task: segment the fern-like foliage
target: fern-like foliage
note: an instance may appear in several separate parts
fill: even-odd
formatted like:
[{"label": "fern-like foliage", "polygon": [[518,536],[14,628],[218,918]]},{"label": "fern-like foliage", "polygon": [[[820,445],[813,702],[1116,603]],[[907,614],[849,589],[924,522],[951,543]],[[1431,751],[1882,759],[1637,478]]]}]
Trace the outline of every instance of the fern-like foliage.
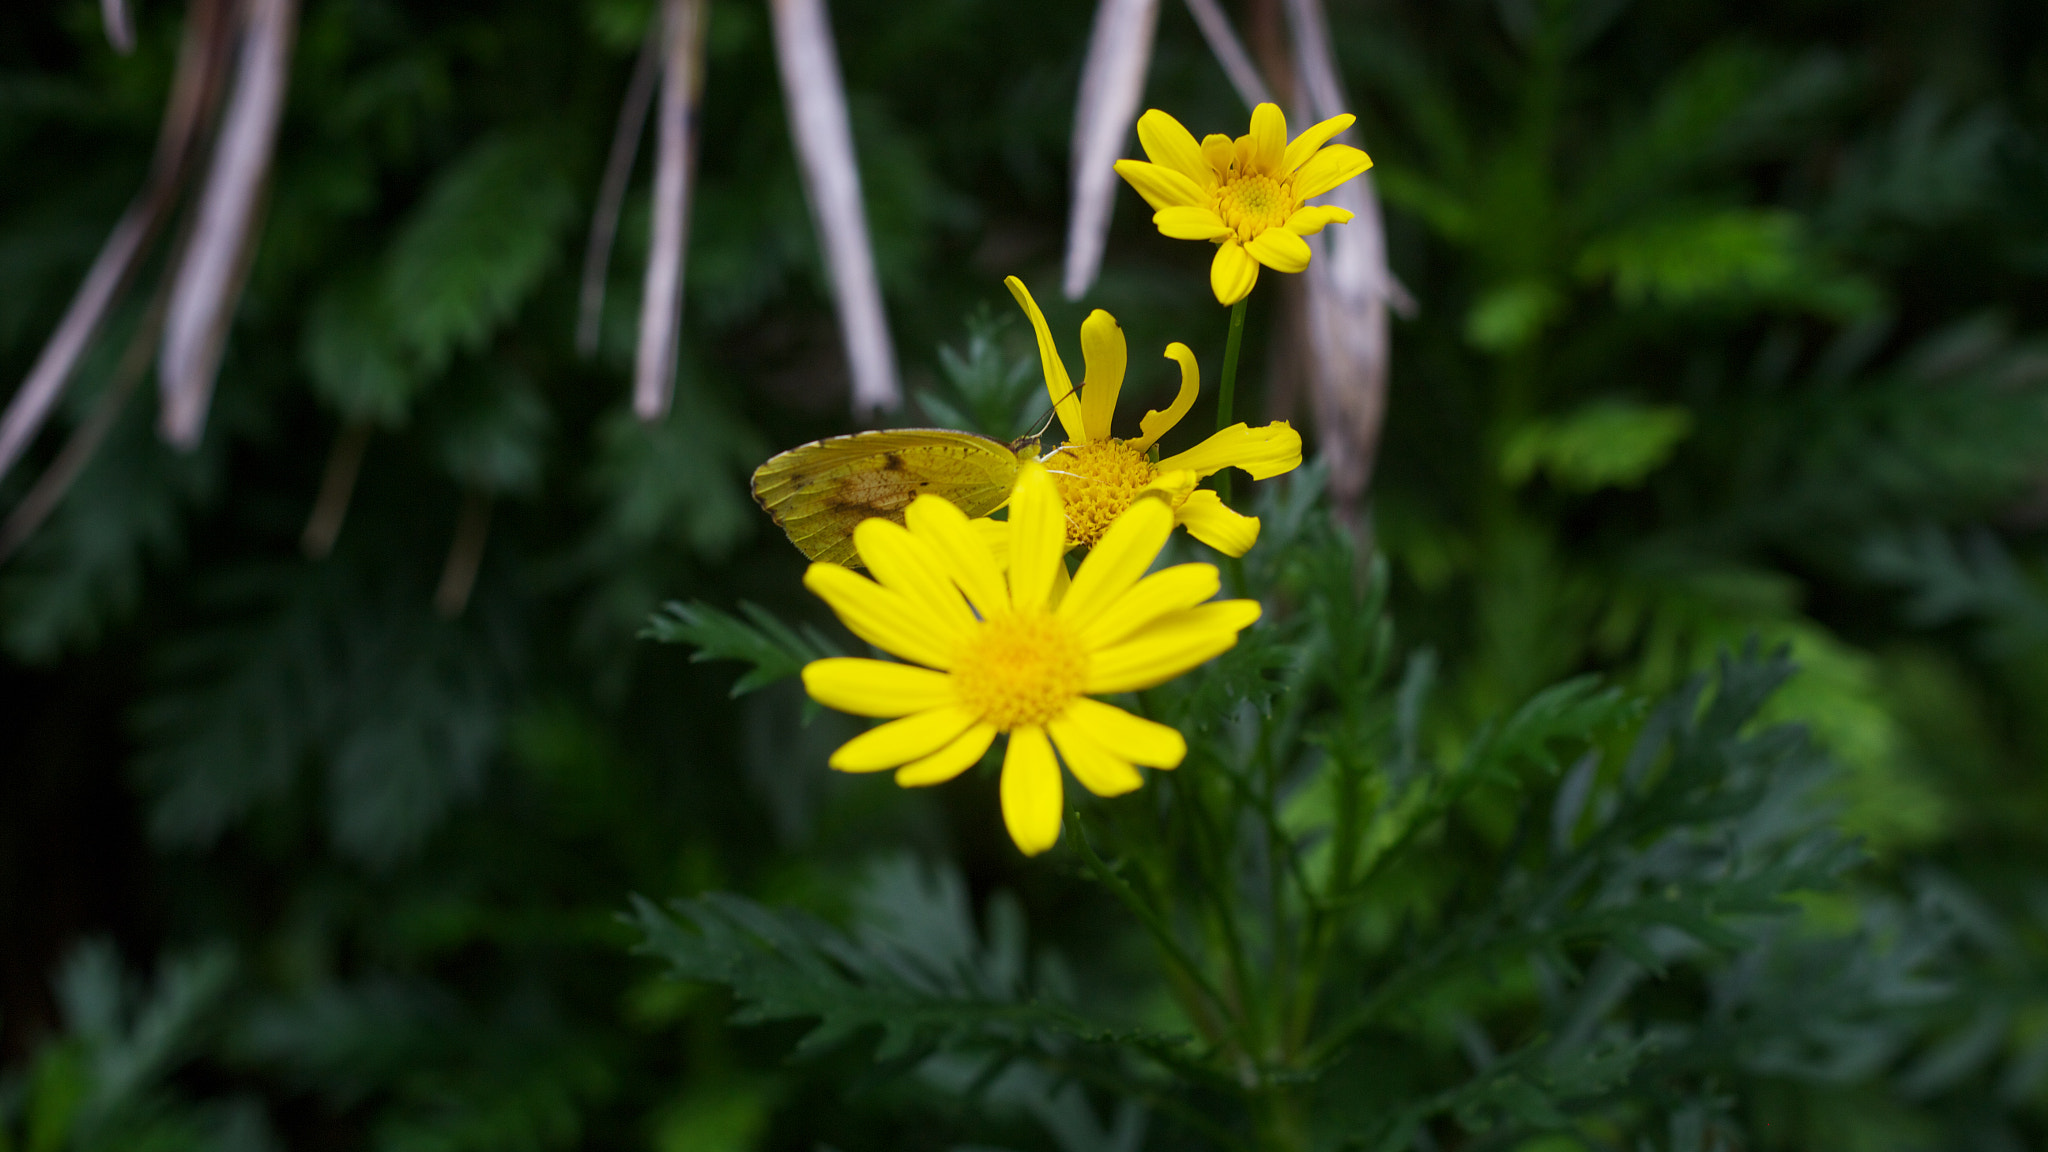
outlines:
[{"label": "fern-like foliage", "polygon": [[755,604],[741,602],[740,609],[745,619],[702,604],[670,603],[643,628],[642,637],[664,643],[687,644],[696,648],[691,661],[737,660],[753,666],[735,682],[730,694],[735,698],[798,674],[807,662],[839,654],[838,648],[812,628],[790,626]]},{"label": "fern-like foliage", "polygon": [[770,908],[725,892],[674,902],[666,909],[636,898],[631,920],[644,936],[642,951],[663,961],[676,978],[728,985],[739,1004],[734,1020],[745,1024],[788,1019],[816,1021],[798,1045],[800,1051],[819,1051],[878,1030],[877,1060],[901,1061],[945,1049],[1030,1049],[1056,1037],[1105,1042],[1119,1035],[1060,1002],[1056,975],[1033,972],[1020,910],[1012,898],[991,901],[986,941],[977,932],[961,878],[949,870],[930,871],[910,857],[879,862],[863,890],[863,917],[848,931],[802,912]]}]

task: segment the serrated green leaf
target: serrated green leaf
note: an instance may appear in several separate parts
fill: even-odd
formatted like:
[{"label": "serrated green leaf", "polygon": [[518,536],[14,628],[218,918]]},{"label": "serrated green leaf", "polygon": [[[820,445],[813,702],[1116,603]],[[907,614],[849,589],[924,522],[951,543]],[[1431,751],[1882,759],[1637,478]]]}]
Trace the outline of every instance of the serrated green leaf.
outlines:
[{"label": "serrated green leaf", "polygon": [[639,635],[657,642],[687,644],[697,648],[690,661],[735,660],[754,665],[734,685],[729,695],[736,698],[800,673],[805,663],[839,654],[837,648],[806,625],[800,632],[761,607],[744,601],[739,605],[747,621],[702,603],[671,602],[652,618]]},{"label": "serrated green leaf", "polygon": [[574,218],[576,197],[546,140],[529,135],[499,134],[472,147],[441,172],[399,234],[389,254],[383,285],[387,315],[399,340],[429,372],[438,371],[456,351],[476,349],[517,311],[558,257],[565,230]]},{"label": "serrated green leaf", "polygon": [[[849,933],[795,910],[773,909],[725,892],[673,902],[666,911],[636,896],[630,918],[644,936],[640,951],[666,962],[675,977],[727,985],[734,990],[737,1022],[815,1021],[798,1049],[819,1052],[871,1031],[881,1032],[875,1058],[888,1061],[946,1046],[1030,1047],[1042,1033],[1096,1041],[1118,1036],[1049,1001],[1018,979],[1017,958],[1001,956],[1001,949],[1021,947],[1021,940],[980,944],[958,879],[945,872],[931,884],[915,881],[915,864],[875,871],[870,882],[869,927]],[[898,881],[911,868],[909,886]]]},{"label": "serrated green leaf", "polygon": [[1608,401],[1591,405],[1565,416],[1532,422],[1516,431],[1504,446],[1500,463],[1501,475],[1512,484],[1523,484],[1540,472],[1560,487],[1570,491],[1589,492],[1612,487],[1635,487],[1669,460],[1677,447],[1693,431],[1694,417],[1686,408],[1643,405],[1624,401]]}]

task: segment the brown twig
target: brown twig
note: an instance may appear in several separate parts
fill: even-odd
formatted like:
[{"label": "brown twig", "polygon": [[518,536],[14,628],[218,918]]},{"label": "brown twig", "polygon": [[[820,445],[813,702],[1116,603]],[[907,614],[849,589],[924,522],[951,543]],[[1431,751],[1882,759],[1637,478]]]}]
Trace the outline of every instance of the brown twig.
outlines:
[{"label": "brown twig", "polygon": [[1247,107],[1274,101],[1271,92],[1216,0],[1185,0],[1186,6],[1219,64]]},{"label": "brown twig", "polygon": [[331,554],[347,514],[373,427],[369,421],[358,419],[345,423],[338,433],[329,454],[316,500],[302,534],[302,551],[309,559],[320,560]]},{"label": "brown twig", "polygon": [[59,323],[0,419],[0,477],[10,470],[47,419],[87,347],[173,206],[185,171],[212,110],[218,105],[233,29],[226,0],[196,0],[190,10],[150,172],[143,187],[113,229]]},{"label": "brown twig", "polygon": [[162,323],[167,295],[161,288],[155,294],[128,343],[108,385],[85,420],[74,429],[55,458],[0,526],[0,563],[4,563],[26,542],[52,513],[91,460],[120,415],[146,371]]},{"label": "brown twig", "polygon": [[1150,62],[1158,8],[1157,0],[1100,0],[1083,66],[1072,137],[1072,203],[1062,289],[1069,300],[1080,298],[1094,282],[1100,267],[1119,182],[1113,165],[1122,156],[1141,103]]},{"label": "brown twig", "polygon": [[708,4],[705,0],[665,0],[661,14],[662,81],[655,127],[657,144],[651,246],[644,284],[635,373],[634,410],[641,420],[656,421],[668,412],[672,399],[678,349],[693,156],[696,138],[696,110],[702,91],[703,34]]},{"label": "brown twig", "polygon": [[248,0],[236,78],[199,204],[192,239],[176,269],[159,362],[159,384],[162,397],[160,432],[169,443],[187,450],[197,445],[202,432],[229,322],[245,279],[269,174],[286,91],[296,18],[296,0]]},{"label": "brown twig", "polygon": [[435,609],[444,618],[452,619],[462,614],[472,593],[488,537],[493,500],[490,494],[474,489],[465,491],[450,547],[434,598]]},{"label": "brown twig", "polygon": [[131,14],[125,0],[101,0],[101,11],[104,31],[111,47],[119,54],[125,56],[133,52],[135,45],[135,33]]},{"label": "brown twig", "polygon": [[[1307,274],[1305,301],[1310,390],[1322,453],[1329,462],[1329,488],[1340,515],[1364,536],[1363,501],[1370,482],[1386,406],[1391,340],[1389,306],[1413,305],[1387,268],[1383,220],[1369,173],[1341,185],[1326,199],[1355,213],[1350,223],[1309,238],[1313,255]],[[1294,60],[1307,108],[1314,120],[1331,117],[1348,110],[1320,0],[1285,0]]]},{"label": "brown twig", "polygon": [[862,414],[900,407],[901,395],[895,357],[869,237],[845,93],[824,0],[771,0],[777,58],[792,133],[814,222],[833,287],[840,327],[850,363],[854,409]]},{"label": "brown twig", "polygon": [[659,15],[653,21],[639,53],[619,113],[595,207],[582,270],[577,345],[580,354],[587,357],[596,353],[600,336],[608,268],[624,200],[660,72],[663,21]]}]

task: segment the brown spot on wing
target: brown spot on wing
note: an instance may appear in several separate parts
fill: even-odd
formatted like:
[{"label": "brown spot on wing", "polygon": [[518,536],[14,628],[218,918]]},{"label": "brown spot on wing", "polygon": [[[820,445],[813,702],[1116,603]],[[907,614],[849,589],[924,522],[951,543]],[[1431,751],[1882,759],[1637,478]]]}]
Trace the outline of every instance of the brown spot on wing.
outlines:
[{"label": "brown spot on wing", "polygon": [[901,521],[903,511],[917,494],[918,482],[885,471],[854,473],[843,478],[837,484],[831,498],[835,506],[865,509],[874,514]]}]

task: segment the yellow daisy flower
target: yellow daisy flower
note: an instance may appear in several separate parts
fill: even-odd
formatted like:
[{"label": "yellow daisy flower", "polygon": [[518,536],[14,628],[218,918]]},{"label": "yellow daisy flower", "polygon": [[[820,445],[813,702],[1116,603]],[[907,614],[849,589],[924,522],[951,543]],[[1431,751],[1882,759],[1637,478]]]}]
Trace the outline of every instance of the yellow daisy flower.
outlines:
[{"label": "yellow daisy flower", "polygon": [[1119,159],[1115,169],[1156,211],[1152,221],[1170,238],[1213,241],[1220,245],[1211,267],[1212,288],[1220,303],[1232,306],[1253,291],[1260,265],[1295,274],[1307,268],[1312,253],[1302,237],[1319,232],[1328,223],[1347,223],[1354,214],[1339,207],[1304,203],[1369,170],[1373,161],[1362,149],[1324,143],[1349,128],[1356,118],[1348,113],[1320,122],[1289,142],[1284,114],[1275,104],[1261,103],[1252,112],[1249,134],[1233,140],[1222,134],[1210,134],[1198,144],[1187,129],[1163,110],[1147,110],[1136,127],[1149,162]]},{"label": "yellow daisy flower", "polygon": [[940,497],[921,496],[907,508],[906,527],[875,517],[856,527],[856,545],[874,580],[830,562],[810,565],[804,581],[858,637],[922,667],[873,659],[829,658],[808,663],[801,676],[811,697],[841,711],[891,720],[842,745],[828,763],[847,773],[894,769],[902,787],[932,785],[951,779],[977,762],[999,733],[1009,734],[999,789],[1005,822],[1017,846],[1029,856],[1045,851],[1059,838],[1063,805],[1058,757],[1082,785],[1099,796],[1116,796],[1142,786],[1135,765],[1172,769],[1186,756],[1180,732],[1089,697],[1154,687],[1229,649],[1261,612],[1256,600],[1206,602],[1220,587],[1214,565],[1183,564],[1145,575],[1174,526],[1164,500],[1140,500],[1106,532],[1069,581],[1065,579],[1063,511],[1057,488],[1042,465],[1026,464],[1011,499],[1007,574],[963,513]]},{"label": "yellow daisy flower", "polygon": [[1080,389],[1072,385],[1043,315],[1025,285],[1013,275],[1004,282],[1033,323],[1046,383],[1068,441],[1042,456],[1057,484],[1067,512],[1069,545],[1095,546],[1110,526],[1144,491],[1157,490],[1167,498],[1176,520],[1198,539],[1229,556],[1242,556],[1258,539],[1259,521],[1231,510],[1213,491],[1195,489],[1195,482],[1226,467],[1240,467],[1258,481],[1298,468],[1302,459],[1301,435],[1283,420],[1255,429],[1241,422],[1218,432],[1190,450],[1153,462],[1147,452],[1193,407],[1199,391],[1199,370],[1192,352],[1180,342],[1169,344],[1164,355],[1180,364],[1182,380],[1178,395],[1166,411],[1149,411],[1140,422],[1141,435],[1132,441],[1113,438],[1110,425],[1127,365],[1127,344],[1113,316],[1095,309],[1081,325],[1081,341],[1086,373]]}]

